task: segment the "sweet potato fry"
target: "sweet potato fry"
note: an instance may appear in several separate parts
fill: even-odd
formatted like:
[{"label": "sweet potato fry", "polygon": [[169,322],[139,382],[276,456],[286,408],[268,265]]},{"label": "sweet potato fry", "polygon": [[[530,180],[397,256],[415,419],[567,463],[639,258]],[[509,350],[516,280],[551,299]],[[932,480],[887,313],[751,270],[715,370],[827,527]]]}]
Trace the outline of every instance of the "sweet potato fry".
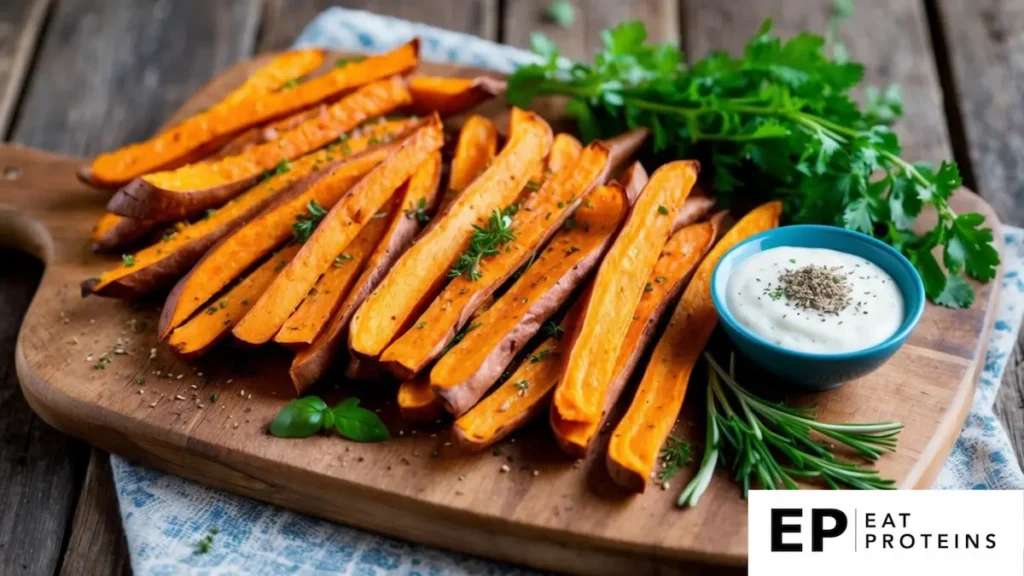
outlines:
[{"label": "sweet potato fry", "polygon": [[402,419],[415,422],[433,420],[441,414],[441,408],[427,378],[423,377],[402,382],[397,393],[397,401]]},{"label": "sweet potato fry", "polygon": [[134,180],[119,190],[108,203],[108,210],[125,216],[162,221],[186,218],[224,202],[249,187],[265,173],[287,167],[291,160],[331,143],[365,120],[388,112],[407,102],[410,96],[401,77],[393,77],[363,87],[330,107],[323,116],[310,119],[272,141],[251,148],[242,154],[207,163],[192,164],[175,170],[148,174]]},{"label": "sweet potato fry", "polygon": [[501,440],[539,414],[549,405],[550,395],[562,374],[567,343],[563,334],[573,331],[582,310],[582,306],[573,306],[559,325],[561,335],[549,337],[531,351],[502,385],[477,404],[456,419],[452,429],[453,442],[461,451],[469,453],[481,450]]},{"label": "sweet potato fry", "polygon": [[418,114],[438,113],[444,117],[456,114],[472,108],[494,97],[504,94],[507,86],[505,81],[484,76],[473,78],[414,76],[409,79],[409,88],[413,98],[411,109]]},{"label": "sweet potato fry", "polygon": [[160,225],[152,221],[127,218],[105,211],[94,227],[91,236],[93,252],[106,252],[129,246],[144,238]]},{"label": "sweet potato fry", "polygon": [[575,219],[578,225],[570,229],[563,228],[503,296],[487,311],[473,321],[479,327],[469,332],[436,363],[430,374],[431,383],[448,411],[458,415],[467,411],[500,377],[517,352],[534,336],[544,322],[559,309],[600,260],[629,211],[630,206],[648,180],[641,165],[637,163],[624,173],[626,187],[616,184],[596,188],[576,212]]},{"label": "sweet potato fry", "polygon": [[292,259],[299,249],[299,244],[291,244],[277,252],[219,298],[202,313],[198,314],[172,332],[168,340],[169,347],[175,355],[185,360],[192,360],[206,353],[230,331],[267,287],[280,270]]},{"label": "sweet potato fry", "polygon": [[243,103],[276,91],[288,82],[297,80],[313,72],[322,65],[325,59],[325,50],[312,48],[288,51],[276,56],[266,65],[258,69],[245,80],[242,85],[235,89],[208,110],[217,111],[231,108]]},{"label": "sweet potato fry", "polygon": [[615,429],[610,439],[606,462],[610,475],[617,484],[631,491],[643,491],[655,465],[660,448],[674,425],[683,401],[692,369],[716,326],[717,316],[711,299],[710,288],[711,275],[720,258],[737,243],[752,235],[777,226],[782,207],[776,200],[763,205],[750,212],[728,231],[701,262],[674,311],[664,333],[659,340],[629,408]]},{"label": "sweet potato fry", "polygon": [[643,294],[647,279],[657,260],[662,247],[669,238],[676,214],[682,207],[696,180],[699,165],[692,161],[678,161],[663,165],[652,176],[599,269],[594,284],[593,295],[584,314],[579,334],[569,354],[566,372],[555,391],[554,404],[561,418],[579,422],[596,422],[601,418],[604,394],[592,392],[606,390],[613,376],[614,365],[633,313]]},{"label": "sweet potato fry", "polygon": [[351,323],[349,349],[366,357],[377,357],[436,294],[453,262],[466,247],[474,231],[473,226],[485,223],[492,211],[508,205],[518,196],[532,167],[540,163],[551,147],[552,135],[550,127],[536,114],[513,108],[509,141],[492,163],[452,204],[440,218],[434,220],[417,242],[402,255],[377,289],[371,294],[357,311]]},{"label": "sweet potato fry", "polygon": [[[121,265],[83,284],[83,294],[95,293],[106,296],[132,298],[166,286],[183,275],[219,240],[253,218],[267,219],[257,214],[277,201],[288,204],[287,199],[298,195],[318,181],[333,175],[336,169],[353,181],[369,170],[386,156],[391,145],[376,145],[367,150],[368,143],[388,130],[399,132],[407,123],[376,124],[364,134],[347,141],[348,149],[330,148],[299,159],[287,171],[274,175],[195,223],[176,228],[159,242],[123,259]],[[214,281],[207,291],[195,294],[189,291],[188,297],[204,297],[186,306],[187,311],[178,309],[183,305],[172,292],[161,318],[162,325],[174,315],[172,328],[178,325],[237,276],[287,239],[291,233],[290,227],[295,218],[293,214],[280,228],[278,235],[266,234],[266,224],[246,232],[245,249],[255,253],[261,247],[267,248],[249,259],[229,257],[212,265],[221,275],[221,282]],[[170,333],[161,328],[161,338]],[[297,210],[305,210],[308,199]],[[267,246],[275,237],[281,240]]]},{"label": "sweet potato fry", "polygon": [[300,111],[282,119],[263,125],[250,128],[233,138],[226,144],[208,157],[203,159],[205,163],[241,154],[257,145],[274,140],[308,120],[319,117],[326,117],[328,106],[324,104],[320,104],[309,109]]},{"label": "sweet potato fry", "polygon": [[400,378],[411,379],[435,359],[475,312],[481,303],[497,289],[541,247],[562,225],[591,190],[602,183],[616,166],[615,162],[632,155],[642,142],[647,133],[642,132],[630,137],[608,142],[596,141],[584,148],[576,162],[569,162],[564,170],[554,172],[539,188],[528,194],[510,224],[516,237],[496,254],[485,258],[449,283],[409,330],[388,347],[379,358],[388,370]]},{"label": "sweet potato fry", "polygon": [[444,214],[456,197],[464,190],[484,171],[494,158],[497,152],[498,132],[492,121],[482,116],[474,115],[468,118],[460,131],[450,169],[448,188],[438,209],[438,214]]},{"label": "sweet potato fry", "polygon": [[547,173],[553,173],[560,172],[578,159],[582,153],[583,147],[579,140],[567,133],[560,133],[555,135],[547,161]]},{"label": "sweet potato fry", "polygon": [[397,203],[402,199],[397,194],[370,221],[343,252],[335,258],[333,265],[323,274],[306,297],[274,337],[275,342],[297,350],[308,346],[322,330],[337,308],[341,305],[372,253],[387,231],[392,220],[403,217]]},{"label": "sweet potato fry", "polygon": [[[414,40],[388,53],[369,57],[359,62],[353,62],[286,90],[282,90],[256,98],[248,98],[230,106],[218,107],[196,115],[146,141],[130,145],[97,157],[79,174],[83,179],[105,187],[121,186],[142,175],[177,167],[196,157],[196,153],[223,138],[232,136],[247,128],[285,117],[342,94],[349,90],[411,69],[418,64],[418,42]],[[297,68],[291,78],[302,76],[312,69]]]},{"label": "sweet potato fry", "polygon": [[[392,220],[389,228],[369,259],[359,278],[320,334],[308,347],[298,352],[291,365],[290,375],[297,394],[301,394],[329,369],[341,348],[347,343],[348,326],[352,316],[365,299],[376,287],[398,257],[412,241],[436,206],[440,197],[439,184],[442,170],[440,154],[435,152],[429,160],[419,167],[406,185],[399,205],[408,207],[402,213],[402,218]],[[377,375],[376,362],[355,366],[350,365],[351,370],[346,370],[346,376],[355,379],[367,379],[368,375]]]},{"label": "sweet potato fry", "polygon": [[443,146],[444,137],[440,119],[435,116],[403,141],[391,155],[359,181],[345,197],[334,205],[296,256],[275,280],[251,310],[234,329],[233,333],[240,341],[254,345],[265,343],[272,338],[313,286],[318,278],[332,265],[336,256],[343,252],[369,221],[432,154]]},{"label": "sweet potato fry", "polygon": [[683,228],[674,234],[665,245],[651,274],[618,353],[614,369],[614,376],[603,396],[603,415],[596,423],[582,423],[562,419],[554,407],[550,411],[551,426],[559,446],[573,458],[580,459],[586,457],[593,441],[622,392],[653,335],[664,312],[675,302],[698,264],[717,239],[725,216],[724,212],[714,216],[710,221],[691,225]]}]

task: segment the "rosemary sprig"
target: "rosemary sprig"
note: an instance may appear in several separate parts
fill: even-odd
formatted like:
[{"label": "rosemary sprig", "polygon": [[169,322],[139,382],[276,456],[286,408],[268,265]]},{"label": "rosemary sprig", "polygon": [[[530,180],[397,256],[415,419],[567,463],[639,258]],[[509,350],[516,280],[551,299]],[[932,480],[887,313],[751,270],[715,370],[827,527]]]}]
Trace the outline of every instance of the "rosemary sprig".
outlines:
[{"label": "rosemary sprig", "polygon": [[472,281],[478,280],[482,275],[479,269],[479,263],[482,258],[499,254],[501,249],[516,239],[512,226],[512,216],[518,211],[518,205],[512,205],[501,211],[497,210],[493,211],[485,227],[474,225],[474,232],[466,251],[456,261],[448,273],[448,278],[455,278],[464,274]]},{"label": "rosemary sprig", "polygon": [[310,237],[326,214],[327,210],[314,200],[307,203],[307,214],[300,214],[296,216],[296,220],[292,225],[293,236],[301,243],[305,243]]},{"label": "rosemary sprig", "polygon": [[696,505],[711,479],[718,460],[730,462],[737,482],[741,484],[745,496],[754,481],[763,489],[799,489],[795,479],[817,479],[835,490],[843,486],[859,489],[893,489],[896,482],[882,478],[875,469],[836,459],[829,444],[814,439],[809,435],[812,431],[855,450],[865,459],[873,461],[883,454],[894,450],[903,425],[897,422],[861,424],[829,424],[814,420],[814,408],[794,408],[764,400],[750,393],[736,382],[732,358],[728,373],[709,354],[704,353],[708,363],[707,422],[705,447],[700,469],[680,495],[677,504],[682,508]]}]

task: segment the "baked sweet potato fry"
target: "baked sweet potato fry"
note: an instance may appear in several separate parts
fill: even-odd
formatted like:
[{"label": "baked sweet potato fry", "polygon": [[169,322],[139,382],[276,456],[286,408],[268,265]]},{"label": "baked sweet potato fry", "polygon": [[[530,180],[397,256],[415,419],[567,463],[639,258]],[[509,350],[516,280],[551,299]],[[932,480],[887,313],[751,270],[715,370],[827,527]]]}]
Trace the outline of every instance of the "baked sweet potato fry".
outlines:
[{"label": "baked sweet potato fry", "polygon": [[674,426],[684,399],[692,369],[716,326],[717,317],[710,293],[711,274],[721,257],[736,244],[752,235],[777,226],[782,207],[776,200],[763,205],[751,211],[726,233],[702,261],[674,310],[665,331],[659,340],[629,408],[616,427],[610,439],[606,462],[610,475],[617,484],[631,491],[643,491],[655,465],[660,448]]},{"label": "baked sweet potato fry", "polygon": [[175,355],[185,360],[192,360],[204,354],[220,341],[242,317],[267,287],[279,271],[292,259],[299,249],[299,244],[291,244],[280,250],[259,266],[207,308],[173,331],[168,340],[169,347]]},{"label": "baked sweet potato fry", "polygon": [[520,193],[533,166],[540,164],[551,146],[552,136],[550,126],[535,114],[513,108],[509,141],[487,169],[469,185],[444,214],[435,219],[419,239],[402,255],[382,282],[357,311],[351,323],[349,349],[366,357],[377,357],[436,294],[453,262],[465,249],[474,231],[473,225],[483,225],[493,211],[509,205]]},{"label": "baked sweet potato fry", "polygon": [[[133,298],[168,285],[183,275],[219,240],[254,218],[264,219],[257,214],[271,205],[299,194],[343,165],[349,180],[358,178],[386,156],[390,145],[377,145],[367,151],[370,140],[387,130],[400,131],[407,123],[378,124],[361,136],[351,138],[345,150],[331,148],[303,157],[292,164],[289,170],[276,174],[194,223],[176,227],[159,242],[124,258],[121,265],[83,283],[83,294],[96,293],[100,295],[124,298]],[[219,283],[211,284],[201,301],[194,301],[186,312],[177,309],[182,305],[173,292],[164,309],[167,322],[175,314],[172,328],[178,325],[243,271],[255,263],[289,237],[294,214],[282,227],[281,239],[250,259],[229,260],[223,269],[219,263],[212,264],[215,270],[235,273]],[[246,250],[254,251],[271,241],[272,236],[264,235],[265,225],[246,231]],[[170,333],[161,328],[161,338]],[[166,321],[162,314],[161,325]]]},{"label": "baked sweet potato fry", "polygon": [[436,396],[430,386],[429,381],[425,376],[417,379],[402,382],[397,393],[397,403],[403,420],[416,422],[434,420],[442,413],[441,408]]},{"label": "baked sweet potato fry", "polygon": [[609,412],[618,400],[655,331],[664,313],[676,300],[700,261],[719,237],[725,212],[714,215],[710,221],[690,225],[676,232],[664,246],[647,283],[615,362],[614,377],[603,392],[603,416],[595,423],[582,423],[562,419],[554,407],[549,411],[553,433],[560,447],[573,458],[580,459],[586,457],[594,439],[606,420]]},{"label": "baked sweet potato fry", "polygon": [[418,114],[428,114],[436,112],[444,117],[456,114],[470,109],[494,97],[505,94],[507,85],[505,81],[484,76],[473,78],[414,76],[409,79],[409,88],[413,98],[411,109]]},{"label": "baked sweet potato fry", "polygon": [[144,238],[160,225],[156,222],[123,217],[109,212],[104,212],[94,227],[91,236],[93,252],[104,252],[111,251],[129,246]]},{"label": "baked sweet potato fry", "polygon": [[[293,225],[299,215],[306,213],[310,204],[314,202],[326,210],[348,193],[350,188],[397,147],[397,143],[379,144],[364,148],[373,137],[364,136],[347,141],[351,148],[324,151],[322,168],[282,193],[278,200],[255,216],[249,224],[238,229],[211,248],[187,275],[179,281],[169,295],[161,314],[158,331],[161,338],[165,338],[169,331],[180,324],[224,287],[267,254],[293,237]],[[347,150],[354,152],[362,146],[362,151],[349,156],[343,156]]]},{"label": "baked sweet potato fry", "polygon": [[459,330],[465,325],[480,305],[538,250],[562,225],[591,190],[602,183],[616,166],[633,154],[643,141],[647,132],[639,132],[613,141],[596,141],[586,147],[575,161],[566,163],[565,169],[554,172],[539,188],[527,194],[521,206],[512,218],[510,226],[515,238],[493,255],[485,257],[451,281],[408,331],[393,342],[380,356],[380,360],[391,373],[403,379],[411,379],[437,358]]},{"label": "baked sweet potato fry", "polygon": [[315,71],[323,64],[326,55],[324,49],[310,48],[284,52],[272,58],[268,64],[258,69],[245,80],[242,85],[235,89],[208,110],[217,111],[230,108],[281,89],[283,85],[291,81],[295,81]]},{"label": "baked sweet potato fry", "polygon": [[337,255],[342,253],[368,222],[410,177],[443,146],[444,137],[440,119],[435,116],[402,141],[394,152],[356,184],[347,195],[333,206],[296,256],[275,280],[251,310],[234,329],[233,333],[240,341],[254,345],[265,343],[273,337],[320,277],[333,263]]},{"label": "baked sweet potato fry", "polygon": [[614,364],[631,319],[662,248],[669,238],[677,212],[681,209],[697,178],[699,165],[692,161],[677,161],[663,165],[652,176],[611,248],[598,270],[591,299],[584,314],[579,334],[567,359],[566,372],[555,391],[554,404],[561,418],[579,422],[596,422],[601,418],[604,394],[595,394],[592,390],[606,390],[613,376]]},{"label": "baked sweet potato fry", "polygon": [[[129,145],[97,157],[79,174],[86,180],[105,187],[121,186],[142,175],[177,167],[197,158],[196,153],[226,137],[230,137],[247,128],[285,117],[340,95],[356,87],[405,72],[418,64],[418,41],[414,40],[387,53],[369,57],[359,62],[352,62],[286,90],[282,90],[256,98],[248,98],[230,106],[218,107],[196,115],[146,141]],[[311,71],[297,67],[293,79]]]},{"label": "baked sweet potato fry", "polygon": [[497,153],[498,131],[492,121],[482,116],[474,115],[467,119],[460,131],[450,168],[448,187],[437,211],[443,214],[459,194],[471,184],[489,165]]},{"label": "baked sweet potato fry", "polygon": [[581,143],[572,135],[565,133],[558,133],[554,137],[550,153],[548,155],[546,171],[548,174],[559,172],[568,167],[578,159],[582,153],[583,147]]},{"label": "baked sweet potato fry", "polygon": [[402,216],[396,202],[402,200],[397,194],[373,217],[345,250],[335,258],[334,262],[317,281],[311,290],[273,338],[276,343],[298,350],[308,346],[324,328],[327,322],[346,297],[372,253],[387,231],[392,219]]},{"label": "baked sweet potato fry", "polygon": [[637,162],[624,175],[626,188],[617,183],[596,188],[576,212],[575,219],[578,225],[570,229],[563,228],[501,298],[487,311],[473,321],[479,327],[469,332],[436,363],[430,374],[430,381],[448,411],[458,415],[467,411],[497,381],[518,352],[537,332],[545,321],[559,309],[600,260],[629,211],[630,206],[646,183],[647,175]]},{"label": "baked sweet potato fry", "polygon": [[329,106],[321,104],[308,109],[300,111],[282,119],[263,125],[250,128],[235,137],[208,157],[203,159],[205,163],[241,154],[255,146],[274,140],[288,131],[293,129],[308,120],[326,115]]},{"label": "baked sweet potato fry", "polygon": [[273,141],[255,146],[241,154],[212,162],[188,165],[174,170],[148,174],[134,180],[119,190],[108,203],[108,210],[125,216],[163,221],[187,218],[226,201],[250,186],[266,173],[284,168],[294,159],[331,143],[366,120],[386,113],[408,102],[409,96],[403,80],[398,76],[364,86],[331,106],[324,115],[307,120]]},{"label": "baked sweet potato fry", "polygon": [[470,453],[479,451],[501,440],[539,414],[549,405],[550,395],[562,374],[567,343],[563,334],[571,332],[580,315],[581,306],[573,306],[559,325],[561,335],[549,337],[537,346],[525,357],[505,382],[477,404],[457,418],[452,428],[453,442],[460,451]]},{"label": "baked sweet potato fry", "polygon": [[[319,335],[310,345],[297,353],[289,371],[296,393],[300,394],[326,373],[342,348],[346,345],[349,323],[356,310],[384,276],[398,257],[413,240],[437,205],[440,197],[439,184],[442,170],[440,154],[436,153],[430,159],[418,168],[406,185],[399,204],[408,207],[402,213],[400,218],[392,220],[390,227],[371,255],[359,278]],[[377,375],[377,365],[373,364],[350,365],[351,370],[346,370],[346,376],[355,379],[367,379],[368,375]]]}]

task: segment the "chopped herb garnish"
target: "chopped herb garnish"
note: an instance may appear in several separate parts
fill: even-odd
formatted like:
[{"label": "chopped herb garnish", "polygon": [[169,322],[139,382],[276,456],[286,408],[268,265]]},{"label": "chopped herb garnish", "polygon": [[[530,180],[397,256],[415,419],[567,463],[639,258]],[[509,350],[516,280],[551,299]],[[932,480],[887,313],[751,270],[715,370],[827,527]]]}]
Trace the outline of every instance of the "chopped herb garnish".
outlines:
[{"label": "chopped herb garnish", "polygon": [[659,276],[655,278],[655,282],[658,283],[662,283],[664,282],[666,278],[663,276]]},{"label": "chopped herb garnish", "polygon": [[353,56],[355,57],[344,58],[340,58],[336,60],[334,64],[336,68],[343,68],[350,64],[361,62],[367,58],[364,56]]},{"label": "chopped herb garnish", "polygon": [[218,304],[219,308],[222,309],[226,308],[228,304],[228,302],[225,298],[224,300],[221,300]]},{"label": "chopped herb garnish", "polygon": [[334,261],[333,266],[340,267],[346,262],[353,260],[353,256],[349,254],[342,253],[337,256]]},{"label": "chopped herb garnish", "polygon": [[423,197],[414,202],[410,202],[410,207],[403,212],[407,218],[416,220],[420,223],[426,223],[430,221],[430,216],[427,212],[427,199]]},{"label": "chopped herb garnish", "polygon": [[135,266],[135,260],[133,254],[124,254],[122,257],[122,261],[124,266],[129,268]]},{"label": "chopped herb garnish", "polygon": [[553,354],[553,350],[548,348],[541,350],[534,354],[529,357],[529,363],[536,363],[540,362]]},{"label": "chopped herb garnish", "polygon": [[523,379],[512,384],[512,385],[517,391],[519,396],[524,396],[528,390],[529,384],[527,380]]},{"label": "chopped herb garnish", "polygon": [[559,339],[564,333],[564,329],[552,320],[548,320],[542,327],[543,333],[547,337],[555,339]]},{"label": "chopped herb garnish", "polygon": [[493,211],[486,227],[474,226],[474,233],[466,250],[457,260],[447,274],[450,279],[465,274],[470,281],[477,281],[482,275],[479,269],[479,264],[482,258],[499,254],[502,248],[515,240],[515,235],[511,227],[512,221],[512,216],[518,209],[517,205],[508,206],[504,211]]},{"label": "chopped herb garnish", "polygon": [[644,289],[644,293],[651,292],[654,290],[653,284],[650,282],[646,282]]},{"label": "chopped herb garnish", "polygon": [[328,211],[313,199],[307,205],[307,214],[300,214],[296,216],[296,221],[292,226],[293,236],[301,243],[306,243]]},{"label": "chopped herb garnish", "polygon": [[669,214],[669,210],[663,205],[659,205],[657,209],[659,214],[663,215],[667,215]]},{"label": "chopped herb garnish", "polygon": [[417,330],[418,329],[422,329],[426,327],[428,322],[422,321],[418,323],[416,325]]},{"label": "chopped herb garnish", "polygon": [[443,349],[440,355],[441,356],[445,355],[448,351],[464,339],[467,334],[482,325],[478,322],[473,322],[468,325],[457,333],[453,338]]},{"label": "chopped herb garnish", "polygon": [[529,180],[525,186],[525,189],[530,192],[535,192],[541,187],[541,183],[533,180]]},{"label": "chopped herb garnish", "polygon": [[299,79],[292,79],[281,86],[280,90],[283,91],[291,89],[296,87],[301,84],[302,81]]}]

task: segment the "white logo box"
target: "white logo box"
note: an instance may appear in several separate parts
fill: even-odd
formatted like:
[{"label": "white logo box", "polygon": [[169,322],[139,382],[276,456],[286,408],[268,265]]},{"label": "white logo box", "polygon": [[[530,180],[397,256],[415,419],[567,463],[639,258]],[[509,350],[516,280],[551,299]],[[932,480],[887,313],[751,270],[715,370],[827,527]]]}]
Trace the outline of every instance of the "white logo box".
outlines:
[{"label": "white logo box", "polygon": [[1024,575],[1024,491],[845,491],[803,490],[799,491],[751,491],[749,495],[748,522],[749,572],[751,576],[785,575],[878,576],[889,574],[912,575]]}]

